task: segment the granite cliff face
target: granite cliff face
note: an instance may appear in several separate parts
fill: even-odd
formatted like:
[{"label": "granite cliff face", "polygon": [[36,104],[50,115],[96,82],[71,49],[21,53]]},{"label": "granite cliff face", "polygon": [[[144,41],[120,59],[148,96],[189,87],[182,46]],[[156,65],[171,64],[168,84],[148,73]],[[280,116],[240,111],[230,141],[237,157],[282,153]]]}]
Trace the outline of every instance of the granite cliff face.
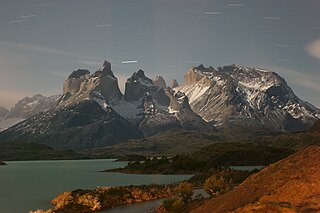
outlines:
[{"label": "granite cliff face", "polygon": [[[64,82],[63,87],[63,94],[53,107],[26,120],[12,127],[0,134],[0,141],[13,142],[19,141],[44,143],[56,148],[88,149],[103,146],[109,145],[130,139],[151,135],[163,131],[174,128],[183,128],[191,130],[202,130],[215,128],[205,123],[201,117],[195,114],[189,106],[187,96],[182,104],[176,99],[180,98],[173,95],[168,91],[174,92],[169,88],[166,89],[166,83],[162,77],[158,76],[153,80],[145,76],[144,71],[140,70],[134,73],[126,82],[124,96],[120,91],[118,85],[118,81],[111,69],[111,64],[105,60],[103,65],[99,70],[92,74],[88,70],[80,69],[72,72]],[[169,106],[175,107],[175,111],[171,112]]]},{"label": "granite cliff face", "polygon": [[[246,126],[261,127],[279,131],[295,131],[309,128],[319,118],[320,110],[298,98],[292,91],[283,78],[275,73],[260,69],[248,68],[232,65],[215,69],[211,67],[207,68],[202,65],[190,69],[185,76],[183,84],[179,86],[177,81],[173,80],[170,87],[166,87],[166,81],[159,75],[153,80],[147,77],[142,69],[136,72],[126,81],[124,95],[119,89],[118,80],[112,71],[110,62],[105,61],[100,69],[91,74],[88,70],[80,69],[72,72],[63,84],[63,94],[58,100],[37,95],[32,98],[23,99],[9,114],[21,110],[27,116],[23,118],[31,117],[0,134],[0,141],[47,141],[55,147],[82,149],[92,148],[116,143],[130,139],[153,135],[159,132],[175,128],[180,128],[188,130],[213,131],[217,128],[226,128],[234,126]],[[76,129],[81,129],[86,142],[81,139],[77,133]],[[36,115],[32,112],[40,112],[45,111]],[[73,141],[69,143],[64,140]],[[65,141],[63,145],[60,141]]]},{"label": "granite cliff face", "polygon": [[153,84],[158,87],[164,89],[167,87],[166,84],[166,83],[162,76],[156,76],[154,80],[153,78]]},{"label": "granite cliff face", "polygon": [[[127,102],[120,105],[114,105],[113,108],[125,117],[134,122],[143,133],[144,136],[149,136],[159,132],[174,128],[182,128],[191,130],[203,130],[201,125],[196,124],[196,125],[190,124],[195,121],[202,123],[206,126],[204,121],[192,111],[187,100],[184,104],[184,108],[177,108],[174,112],[170,110],[170,106],[173,105],[176,100],[169,91],[173,91],[169,88],[165,88],[166,84],[164,80],[161,76],[158,76],[153,80],[145,76],[144,71],[140,70],[135,73],[128,79],[126,83],[124,99]],[[123,109],[123,105],[127,106],[131,106],[131,110],[127,109]],[[183,109],[188,107],[188,113]],[[181,109],[185,112],[177,112]],[[198,118],[194,120],[189,118]],[[211,126],[213,131],[214,126]]]},{"label": "granite cliff face", "polygon": [[170,84],[171,88],[175,88],[179,86],[179,85],[176,79],[173,79]]},{"label": "granite cliff face", "polygon": [[211,67],[207,68],[202,65],[189,70],[184,78],[184,84],[174,89],[183,92],[189,97],[189,101],[191,108],[205,120],[209,122],[214,122],[216,127],[225,127],[237,125],[242,126],[249,126],[262,127],[279,131],[295,131],[310,128],[315,121],[320,118],[320,111],[310,104],[303,101],[296,96],[287,84],[285,80],[275,73],[260,69],[242,67],[234,65],[216,68]]},{"label": "granite cliff face", "polygon": [[118,86],[118,80],[114,75],[111,69],[111,65],[109,62],[105,61],[102,66],[99,70],[92,74],[86,70],[80,70],[75,71],[64,81],[63,90],[63,96],[59,101],[59,105],[65,106],[86,100],[90,100],[94,98],[97,94],[102,95],[107,104],[113,104],[121,101],[122,95]]}]

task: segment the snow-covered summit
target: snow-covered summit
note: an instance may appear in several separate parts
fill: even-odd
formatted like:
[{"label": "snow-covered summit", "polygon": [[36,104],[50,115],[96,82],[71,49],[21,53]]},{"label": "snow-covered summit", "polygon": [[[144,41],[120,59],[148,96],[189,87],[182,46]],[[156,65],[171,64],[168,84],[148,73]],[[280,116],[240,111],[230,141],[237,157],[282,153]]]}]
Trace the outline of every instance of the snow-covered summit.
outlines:
[{"label": "snow-covered summit", "polygon": [[57,101],[60,97],[60,95],[55,95],[47,97],[40,94],[37,94],[31,97],[26,97],[18,101],[15,105],[11,110],[4,114],[0,114],[0,128],[2,129],[6,129],[15,124],[31,117],[38,113],[39,113],[46,110],[55,105]]},{"label": "snow-covered summit", "polygon": [[[174,89],[184,92],[189,98],[192,109],[201,116],[204,120],[216,122],[216,126],[237,125],[253,125],[270,128],[276,130],[292,131],[310,127],[315,120],[318,119],[319,110],[303,101],[296,96],[283,78],[274,72],[261,69],[232,65],[215,68],[211,67],[207,68],[202,65],[191,68],[184,77],[184,84]],[[287,119],[291,119],[289,123]]]}]

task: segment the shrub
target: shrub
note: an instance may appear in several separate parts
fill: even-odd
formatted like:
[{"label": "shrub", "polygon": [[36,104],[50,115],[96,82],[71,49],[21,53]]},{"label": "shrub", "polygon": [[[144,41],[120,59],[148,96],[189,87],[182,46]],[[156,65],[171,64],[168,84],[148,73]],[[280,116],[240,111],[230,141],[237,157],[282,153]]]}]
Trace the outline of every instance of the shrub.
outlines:
[{"label": "shrub", "polygon": [[165,210],[169,213],[181,213],[185,212],[185,203],[182,198],[170,198],[172,199],[168,199],[164,200],[162,204]]},{"label": "shrub", "polygon": [[193,185],[187,182],[183,182],[181,183],[175,187],[175,195],[180,198],[181,198],[185,201],[187,201],[191,200],[193,193],[192,186]]},{"label": "shrub", "polygon": [[206,180],[204,184],[204,189],[212,196],[219,194],[217,193],[225,192],[227,189],[228,188],[224,178],[221,176],[214,175],[206,179]]}]

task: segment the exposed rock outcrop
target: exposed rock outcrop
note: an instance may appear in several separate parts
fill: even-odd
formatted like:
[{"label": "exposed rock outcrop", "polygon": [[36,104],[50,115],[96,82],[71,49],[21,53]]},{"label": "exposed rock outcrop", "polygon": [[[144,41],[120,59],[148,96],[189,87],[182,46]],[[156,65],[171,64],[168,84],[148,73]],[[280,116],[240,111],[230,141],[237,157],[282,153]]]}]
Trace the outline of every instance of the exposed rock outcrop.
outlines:
[{"label": "exposed rock outcrop", "polygon": [[205,68],[202,64],[189,70],[185,76],[183,85],[175,88],[175,90],[179,90],[185,93],[188,97],[191,108],[205,120],[215,122],[217,127],[226,127],[236,125],[261,127],[281,131],[295,131],[310,128],[315,121],[320,118],[320,110],[298,98],[293,92],[287,84],[284,79],[275,73],[260,69],[242,67],[235,65],[226,66],[215,69],[211,67]]},{"label": "exposed rock outcrop", "polygon": [[125,93],[124,97],[126,101],[137,101],[144,97],[145,93],[155,89],[152,80],[146,77],[143,70],[139,70],[138,72],[133,73],[133,75],[129,78],[128,78],[126,83],[125,86]]},{"label": "exposed rock outcrop", "polygon": [[[158,77],[153,82],[150,78],[146,77],[143,71],[141,70],[136,72],[127,80],[125,94],[125,101],[129,103],[137,102],[138,113],[136,113],[137,117],[135,122],[143,133],[144,136],[149,136],[157,133],[163,131],[174,128],[182,128],[192,130],[198,129],[205,130],[209,128],[214,129],[214,127],[203,121],[201,117],[195,114],[190,107],[188,103],[188,99],[186,96],[183,104],[178,103],[178,98],[169,92],[165,92],[169,90],[174,93],[170,88],[164,89],[165,83],[162,77]],[[173,113],[170,106],[175,108]],[[114,106],[115,110],[120,107]]]},{"label": "exposed rock outcrop", "polygon": [[166,90],[166,93],[170,100],[169,112],[175,115],[180,122],[180,124],[183,128],[191,130],[199,129],[202,130],[215,130],[214,126],[206,122],[190,108],[188,97],[183,93],[178,91],[177,92],[168,87]]},{"label": "exposed rock outcrop", "polygon": [[171,89],[172,88],[175,88],[179,86],[179,85],[176,79],[173,79],[170,84]]},{"label": "exposed rock outcrop", "polygon": [[97,93],[101,94],[107,104],[114,104],[118,102],[122,99],[122,94],[118,86],[118,81],[111,69],[111,65],[109,61],[105,61],[100,69],[94,73],[90,75],[90,72],[86,70],[79,70],[75,71],[65,80],[63,90],[63,95],[59,102],[59,106],[66,106],[74,104],[81,101],[88,100],[92,100]]},{"label": "exposed rock outcrop", "polygon": [[153,79],[153,84],[158,87],[164,89],[167,87],[166,84],[166,83],[162,76],[156,76],[154,80]]},{"label": "exposed rock outcrop", "polygon": [[109,145],[133,138],[137,138],[141,137],[141,133],[128,121],[122,117],[111,108],[109,107],[103,108],[95,101],[87,100],[75,104],[64,107],[57,107],[38,114],[8,129],[0,134],[0,141],[13,142],[25,142],[42,143],[58,149],[72,149],[76,150],[87,149]]}]

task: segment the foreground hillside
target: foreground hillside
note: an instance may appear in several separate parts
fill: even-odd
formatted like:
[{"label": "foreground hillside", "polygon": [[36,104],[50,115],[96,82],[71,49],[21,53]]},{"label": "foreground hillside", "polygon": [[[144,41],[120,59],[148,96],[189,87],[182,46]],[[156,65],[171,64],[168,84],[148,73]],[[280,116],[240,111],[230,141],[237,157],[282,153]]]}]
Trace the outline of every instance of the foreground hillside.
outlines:
[{"label": "foreground hillside", "polygon": [[[175,129],[159,133],[155,135],[141,139],[133,139],[126,142],[119,143],[111,146],[107,146],[91,150],[84,151],[84,153],[95,156],[99,158],[103,157],[124,155],[129,154],[135,154],[149,156],[173,156],[179,154],[192,154],[202,149],[214,149],[216,143],[247,143],[259,145],[266,147],[273,147],[282,149],[299,150],[311,145],[320,144],[320,130],[319,125],[320,121],[318,121],[310,130],[292,133],[284,133],[274,132],[264,129],[259,129],[240,127],[228,128],[217,131],[207,131],[203,132],[195,131],[188,131]],[[220,144],[216,146],[219,148]]]},{"label": "foreground hillside", "polygon": [[192,213],[215,212],[227,212],[231,211],[238,212],[320,212],[320,145],[314,145],[292,155],[287,158],[267,167],[258,173],[251,176],[240,185],[233,190],[221,196],[212,199],[197,209]]},{"label": "foreground hillside", "polygon": [[320,142],[320,120],[318,120],[313,126],[312,128],[306,131],[287,134],[269,135],[265,136],[255,139],[257,143],[269,146],[278,147],[283,147],[290,148],[296,150],[298,150],[312,145],[319,144]]}]

